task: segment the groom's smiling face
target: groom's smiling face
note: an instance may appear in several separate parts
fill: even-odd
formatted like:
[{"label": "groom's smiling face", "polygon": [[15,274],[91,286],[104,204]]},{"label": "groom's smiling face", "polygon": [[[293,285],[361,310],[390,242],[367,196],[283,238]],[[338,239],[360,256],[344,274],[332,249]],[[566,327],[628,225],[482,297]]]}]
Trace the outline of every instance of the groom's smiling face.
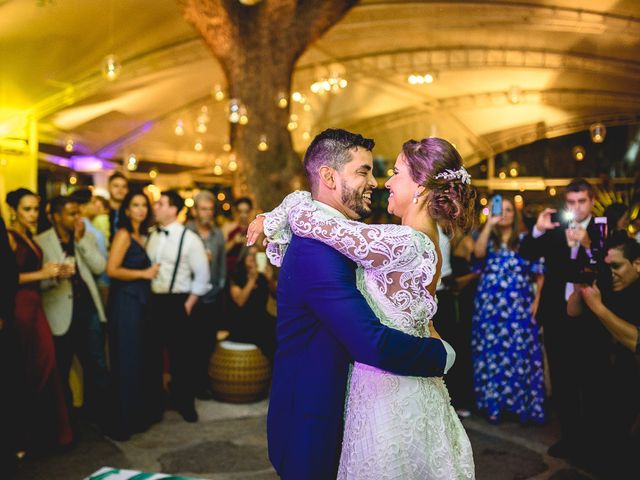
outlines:
[{"label": "groom's smiling face", "polygon": [[371,213],[371,198],[373,190],[377,185],[373,172],[372,152],[362,148],[358,148],[351,151],[352,155],[352,160],[344,165],[341,171],[337,172],[336,187],[340,196],[341,202],[350,218],[358,220],[368,217]]}]

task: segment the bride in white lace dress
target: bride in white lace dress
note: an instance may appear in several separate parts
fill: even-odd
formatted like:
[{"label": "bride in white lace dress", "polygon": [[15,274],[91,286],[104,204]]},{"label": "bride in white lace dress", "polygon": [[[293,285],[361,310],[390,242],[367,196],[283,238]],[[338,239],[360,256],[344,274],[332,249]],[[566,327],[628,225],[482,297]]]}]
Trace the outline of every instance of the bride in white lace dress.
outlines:
[{"label": "bride in white lace dress", "polygon": [[[437,241],[436,221],[454,228],[465,223],[469,216],[467,205],[472,204],[470,178],[457,151],[443,139],[431,138],[420,142],[408,141],[396,161],[394,175],[385,185],[389,190],[389,212],[401,217],[403,225],[369,225],[339,217],[337,213],[314,201],[308,192],[295,192],[286,197],[280,206],[265,215],[263,228],[268,240],[267,254],[272,262],[279,266],[292,234],[318,240],[336,249],[357,263],[357,286],[382,323],[412,335],[425,337],[430,335],[429,323],[438,308],[434,298],[441,262]],[[345,415],[345,426],[338,479],[434,479],[474,479],[474,465],[471,445],[464,429],[453,408],[443,379],[399,376],[358,362],[352,368]]]}]

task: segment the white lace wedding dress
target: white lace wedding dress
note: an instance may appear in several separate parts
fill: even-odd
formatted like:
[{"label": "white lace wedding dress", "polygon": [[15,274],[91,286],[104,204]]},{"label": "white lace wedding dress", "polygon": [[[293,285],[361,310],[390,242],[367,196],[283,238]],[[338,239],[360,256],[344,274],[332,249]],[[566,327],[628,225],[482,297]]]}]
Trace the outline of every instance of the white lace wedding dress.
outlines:
[{"label": "white lace wedding dress", "polygon": [[[391,479],[445,479],[474,479],[474,464],[471,446],[465,431],[450,403],[449,394],[442,378],[425,378],[400,376],[357,362],[352,368],[345,415],[345,427],[338,479],[374,480]],[[370,225],[342,218],[312,200],[309,192],[294,192],[285,198],[280,206],[265,215],[264,230],[268,238],[267,254],[274,265],[280,265],[293,231],[298,236],[316,239],[336,249],[357,263],[357,286],[382,323],[411,335],[425,337],[429,336],[428,322],[436,312],[437,304],[426,288],[433,281],[437,263],[437,251],[429,237],[406,226],[390,225]]]}]

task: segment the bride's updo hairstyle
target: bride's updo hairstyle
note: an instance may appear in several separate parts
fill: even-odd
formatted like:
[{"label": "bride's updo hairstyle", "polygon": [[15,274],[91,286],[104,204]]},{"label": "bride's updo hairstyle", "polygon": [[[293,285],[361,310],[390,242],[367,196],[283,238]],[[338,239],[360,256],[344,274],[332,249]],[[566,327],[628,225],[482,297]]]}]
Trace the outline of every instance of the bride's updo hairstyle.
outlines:
[{"label": "bride's updo hairstyle", "polygon": [[464,168],[462,158],[456,149],[446,140],[432,136],[418,141],[410,140],[405,143],[402,150],[408,167],[409,173],[414,182],[425,187],[427,199],[426,207],[430,215],[442,228],[448,234],[459,232],[468,232],[473,222],[475,199],[475,191],[470,184],[470,177]]}]

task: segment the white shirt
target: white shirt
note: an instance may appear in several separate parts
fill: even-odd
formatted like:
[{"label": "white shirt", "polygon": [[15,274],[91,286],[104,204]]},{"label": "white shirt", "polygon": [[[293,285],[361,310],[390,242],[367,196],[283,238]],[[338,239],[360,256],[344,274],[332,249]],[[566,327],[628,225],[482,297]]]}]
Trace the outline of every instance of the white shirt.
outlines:
[{"label": "white shirt", "polygon": [[[442,339],[440,339],[445,349],[447,357],[446,358],[446,364],[444,370],[444,374],[446,374],[455,362],[456,356],[455,350],[453,348],[449,343]],[[348,219],[342,213],[330,206],[314,199],[314,203],[318,208],[323,210],[329,214],[339,218]],[[447,237],[447,251],[449,248],[449,240]],[[451,273],[451,268],[449,263],[449,273]],[[443,237],[447,235],[442,234]],[[446,255],[448,256],[448,250]],[[444,258],[444,252],[443,255]]]},{"label": "white shirt", "polygon": [[152,232],[147,243],[146,250],[152,263],[160,263],[158,275],[151,281],[151,288],[154,293],[164,294],[169,293],[191,293],[200,296],[206,294],[211,288],[210,281],[209,262],[202,242],[194,232],[186,230],[182,247],[180,259],[173,288],[171,292],[169,290],[176,262],[181,237],[185,227],[177,221],[161,228],[168,231],[168,235],[158,230]]}]

